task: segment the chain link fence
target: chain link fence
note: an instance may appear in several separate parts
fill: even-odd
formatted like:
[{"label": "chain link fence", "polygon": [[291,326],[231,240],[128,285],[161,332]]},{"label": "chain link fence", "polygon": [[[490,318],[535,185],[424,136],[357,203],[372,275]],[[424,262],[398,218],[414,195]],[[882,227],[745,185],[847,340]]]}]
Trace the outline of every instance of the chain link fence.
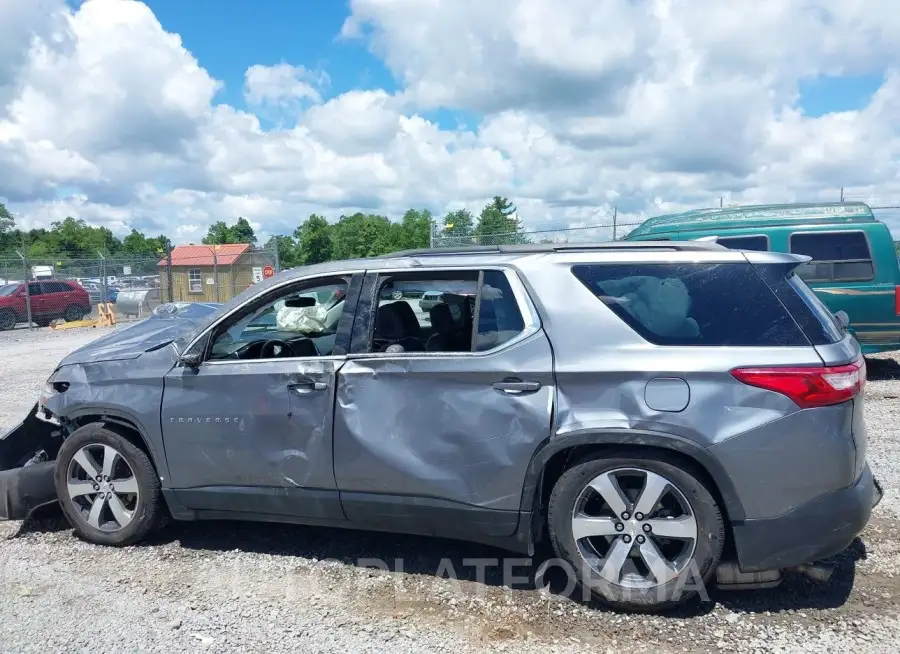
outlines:
[{"label": "chain link fence", "polygon": [[549,230],[522,231],[511,233],[479,234],[480,233],[463,234],[448,232],[438,232],[432,236],[432,247],[436,248],[481,245],[552,244],[606,242],[621,239],[632,229],[640,224],[640,222],[611,222],[588,226]]},{"label": "chain link fence", "polygon": [[255,283],[278,272],[280,268],[277,251],[253,249],[248,246],[221,245],[217,246],[180,246],[162,254],[116,255],[99,252],[94,256],[72,256],[68,253],[28,256],[24,251],[0,258],[0,331],[21,327],[46,327],[57,321],[73,323],[85,320],[98,320],[103,309],[111,309],[117,322],[139,320],[149,316],[159,304],[167,302],[225,302]]}]

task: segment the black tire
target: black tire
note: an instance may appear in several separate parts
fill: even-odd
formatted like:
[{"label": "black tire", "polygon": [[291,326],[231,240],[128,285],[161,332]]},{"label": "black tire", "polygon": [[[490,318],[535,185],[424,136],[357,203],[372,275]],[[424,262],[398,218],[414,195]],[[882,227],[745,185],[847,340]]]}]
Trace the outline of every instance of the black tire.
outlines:
[{"label": "black tire", "polygon": [[34,318],[34,322],[37,326],[42,328],[47,327],[51,324],[52,320],[48,318]]},{"label": "black tire", "polygon": [[[57,456],[54,475],[56,488],[63,512],[78,536],[91,543],[112,546],[125,546],[139,542],[158,526],[165,513],[161,500],[161,484],[150,459],[146,453],[118,434],[107,429],[101,423],[92,423],[78,429],[64,441]],[[95,528],[86,521],[80,509],[69,496],[67,483],[70,462],[84,446],[105,445],[114,448],[130,467],[137,483],[138,495],[133,517],[127,525],[115,531],[106,531]]]},{"label": "black tire", "polygon": [[6,310],[2,310],[0,313],[0,331],[5,331],[12,330],[15,326],[17,322],[16,316],[12,311]]},{"label": "black tire", "polygon": [[[666,456],[632,451],[619,451],[600,458],[594,457],[578,461],[560,477],[553,488],[548,510],[548,528],[551,544],[556,554],[570,567],[582,589],[589,588],[595,598],[613,609],[631,612],[659,612],[691,600],[702,590],[706,590],[721,557],[725,540],[725,534],[722,514],[711,492],[701,480],[697,472],[688,469],[678,460]],[[599,575],[584,574],[587,569],[573,534],[572,518],[576,503],[583,489],[600,474],[622,468],[635,468],[660,475],[671,483],[689,503],[697,526],[697,536],[692,556],[680,574],[665,584],[648,589],[636,589],[599,580]]]},{"label": "black tire", "polygon": [[74,322],[82,320],[85,316],[85,312],[83,308],[77,305],[70,305],[66,310],[64,316],[64,320],[67,322]]}]

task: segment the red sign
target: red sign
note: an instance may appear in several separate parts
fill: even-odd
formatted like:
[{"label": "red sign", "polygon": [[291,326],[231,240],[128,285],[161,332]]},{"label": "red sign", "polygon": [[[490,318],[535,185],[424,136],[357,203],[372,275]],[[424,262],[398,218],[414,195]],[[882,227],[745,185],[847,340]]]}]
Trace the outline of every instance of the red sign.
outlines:
[{"label": "red sign", "polygon": [[275,274],[272,266],[267,265],[263,269],[263,277],[266,278],[271,278]]}]

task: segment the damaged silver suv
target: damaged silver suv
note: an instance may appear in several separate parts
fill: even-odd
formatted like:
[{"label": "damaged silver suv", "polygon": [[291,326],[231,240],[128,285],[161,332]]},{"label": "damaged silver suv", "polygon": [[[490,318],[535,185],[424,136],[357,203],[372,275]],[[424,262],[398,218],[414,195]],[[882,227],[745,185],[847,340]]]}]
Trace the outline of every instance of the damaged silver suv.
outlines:
[{"label": "damaged silver suv", "polygon": [[[882,494],[867,465],[863,401],[865,368],[858,344],[793,271],[809,258],[779,253],[733,251],[709,242],[648,242],[573,246],[544,245],[402,252],[385,258],[335,262],[287,271],[255,285],[223,306],[165,313],[112,333],[69,355],[50,377],[32,415],[0,441],[0,507],[11,520],[57,498],[77,534],[94,544],[121,545],[139,542],[163,520],[233,519],[289,522],[440,536],[489,544],[531,555],[545,538],[586,589],[619,609],[654,610],[686,600],[704,583],[775,585],[786,568],[828,573],[821,561],[843,550],[863,528]],[[412,298],[438,293],[442,301],[424,309]]]}]

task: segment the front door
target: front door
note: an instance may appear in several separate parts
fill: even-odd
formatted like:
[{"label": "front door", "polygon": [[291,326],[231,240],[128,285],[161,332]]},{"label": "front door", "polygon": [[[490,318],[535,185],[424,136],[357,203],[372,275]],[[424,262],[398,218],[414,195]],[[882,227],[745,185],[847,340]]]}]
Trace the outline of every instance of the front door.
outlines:
[{"label": "front door", "polygon": [[210,332],[202,363],[196,367],[178,366],[167,375],[162,410],[162,426],[171,482],[184,506],[192,509],[328,519],[342,518],[333,472],[332,457],[332,432],[336,371],[342,366],[349,338],[349,323],[341,330],[342,322],[352,320],[352,312],[343,308],[355,298],[349,276],[294,283],[275,290],[233,315]]},{"label": "front door", "polygon": [[[376,528],[446,536],[499,537],[511,535],[516,529],[527,467],[539,444],[549,437],[554,394],[551,347],[515,274],[497,270],[371,274],[361,298],[350,356],[338,373],[335,424],[335,475],[347,519]],[[429,291],[440,292],[440,302],[431,302]],[[364,323],[374,319],[371,331]],[[378,307],[366,305],[374,298]]]}]

